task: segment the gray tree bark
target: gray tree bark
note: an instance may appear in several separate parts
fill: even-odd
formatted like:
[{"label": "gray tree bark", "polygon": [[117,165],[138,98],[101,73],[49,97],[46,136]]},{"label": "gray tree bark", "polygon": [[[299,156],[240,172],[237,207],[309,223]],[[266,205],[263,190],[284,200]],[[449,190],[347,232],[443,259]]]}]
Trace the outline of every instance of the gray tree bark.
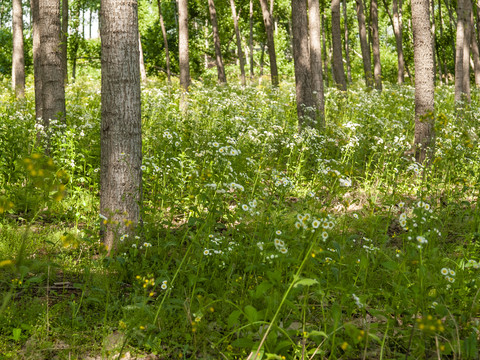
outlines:
[{"label": "gray tree bark", "polygon": [[163,17],[162,10],[162,5],[161,0],[158,0],[157,3],[158,3],[159,19],[163,37],[164,41],[164,45],[166,60],[166,64],[167,78],[168,84],[171,84],[171,79],[170,60],[168,42],[166,30]]},{"label": "gray tree bark", "polygon": [[190,85],[190,78],[189,55],[189,47],[188,43],[189,39],[188,28],[188,9],[187,0],[178,0],[179,26],[179,56],[180,78],[180,86],[182,87],[184,92],[188,92],[188,89]]},{"label": "gray tree bark", "polygon": [[25,69],[24,50],[23,27],[23,12],[21,0],[13,0],[12,9],[13,50],[12,57],[12,88],[15,92],[16,98],[24,98],[25,92]]},{"label": "gray tree bark", "polygon": [[[32,25],[33,37],[33,53],[34,77],[35,99],[35,116],[37,120],[42,119],[43,115],[42,106],[42,84],[40,64],[41,60],[40,45],[40,23],[39,4],[39,0],[31,0]],[[40,136],[36,138],[40,141]]]},{"label": "gray tree bark", "polygon": [[317,123],[316,128],[322,128],[325,126],[324,115],[324,90],[323,85],[322,62],[321,37],[320,29],[321,31],[320,17],[319,0],[308,0],[308,30],[310,42],[310,66],[312,87],[316,111],[316,115],[315,119]]},{"label": "gray tree bark", "polygon": [[464,2],[469,0],[457,0],[457,21],[456,44],[455,69],[455,101],[458,105],[462,101],[463,97],[463,92],[464,88],[463,83],[464,76],[463,75],[464,70],[463,68],[464,64],[463,60],[464,56],[463,53],[464,49],[465,21],[465,15]]},{"label": "gray tree bark", "polygon": [[[331,0],[332,26],[332,36],[333,58],[333,67],[334,79],[339,90],[346,91],[347,89],[345,73],[343,65],[342,44],[341,36],[340,19],[340,0]],[[292,7],[292,12],[294,11]]]},{"label": "gray tree bark", "polygon": [[141,221],[140,212],[142,185],[142,174],[141,170],[142,158],[140,78],[137,6],[137,0],[101,0],[101,35],[102,57],[101,152],[100,207],[100,213],[109,219],[103,222],[103,240],[109,252],[114,251],[117,241],[124,235],[132,235]]},{"label": "gray tree bark", "polygon": [[234,0],[230,0],[232,15],[234,23],[234,27],[235,31],[237,47],[237,52],[240,64],[241,80],[242,87],[246,85],[245,68],[245,59],[243,54],[242,45],[239,27],[238,25],[238,21]]},{"label": "gray tree bark", "polygon": [[464,14],[463,18],[464,22],[464,28],[463,51],[463,81],[462,81],[464,97],[467,102],[471,102],[470,87],[470,49],[472,33],[472,30],[470,26],[470,18],[472,11],[472,5],[471,0],[464,0]]},{"label": "gray tree bark", "polygon": [[381,69],[380,48],[380,44],[378,24],[378,5],[377,0],[371,0],[371,16],[372,38],[372,43],[374,66],[374,76],[375,88],[378,90],[382,90],[382,76]]},{"label": "gray tree bark", "polygon": [[227,81],[223,61],[221,51],[221,45],[220,38],[218,30],[216,10],[215,5],[213,0],[208,0],[208,5],[211,23],[212,25],[214,45],[215,50],[217,71],[218,76],[218,80],[220,84],[225,84]]},{"label": "gray tree bark", "polygon": [[347,78],[349,83],[353,82],[352,81],[351,68],[350,56],[349,37],[348,19],[347,12],[346,0],[342,0],[342,4],[344,23],[344,30],[345,52],[345,56],[347,72]]},{"label": "gray tree bark", "polygon": [[412,12],[412,26],[414,45],[415,85],[415,157],[417,162],[422,163],[431,161],[434,151],[435,136],[434,129],[434,68],[433,57],[434,53],[432,37],[430,30],[429,0],[411,0]]},{"label": "gray tree bark", "polygon": [[398,73],[397,80],[398,84],[404,84],[404,65],[403,44],[401,13],[400,13],[397,0],[393,0],[393,25],[396,43],[397,57],[398,69]]},{"label": "gray tree bark", "polygon": [[274,39],[273,25],[272,16],[270,12],[268,7],[267,0],[259,0],[261,6],[264,23],[267,36],[267,44],[270,62],[271,80],[273,86],[278,86],[279,82],[277,65],[275,48]]},{"label": "gray tree bark", "polygon": [[68,56],[67,52],[68,48],[68,27],[69,15],[68,17],[69,7],[68,0],[62,0],[62,10],[61,8],[62,15],[61,28],[62,26],[61,35],[61,41],[62,61],[64,80],[65,84],[69,83],[68,82]]},{"label": "gray tree bark", "polygon": [[253,9],[253,0],[250,0],[249,15],[249,46],[250,66],[250,76],[253,80],[254,74],[254,64],[253,43],[253,14],[254,16]]},{"label": "gray tree bark", "polygon": [[480,86],[480,53],[478,45],[477,38],[475,35],[475,29],[473,11],[472,11],[470,15],[470,26],[472,30],[471,43],[472,52],[474,64],[474,72],[475,84],[478,89]]},{"label": "gray tree bark", "polygon": [[368,43],[367,36],[365,17],[363,5],[363,0],[356,0],[356,8],[359,31],[360,42],[362,55],[364,72],[365,76],[366,86],[369,87],[373,87],[372,65],[371,64],[370,48]]}]

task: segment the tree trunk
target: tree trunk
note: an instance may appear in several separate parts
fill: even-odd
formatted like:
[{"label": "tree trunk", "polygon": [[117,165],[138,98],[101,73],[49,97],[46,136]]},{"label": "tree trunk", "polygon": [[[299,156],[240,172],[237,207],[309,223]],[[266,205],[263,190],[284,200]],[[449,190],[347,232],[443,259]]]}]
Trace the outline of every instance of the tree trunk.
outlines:
[{"label": "tree trunk", "polygon": [[465,31],[463,43],[463,79],[462,83],[463,87],[463,92],[465,95],[465,99],[467,102],[471,102],[470,91],[470,47],[472,34],[472,30],[470,26],[470,18],[472,11],[472,5],[471,0],[464,0],[464,18],[463,16],[464,23],[464,31]]},{"label": "tree trunk", "polygon": [[340,0],[332,0],[331,4],[332,22],[332,36],[333,58],[333,65],[334,79],[337,85],[338,89],[345,91],[347,90],[346,79],[343,65],[342,44],[341,38],[340,17]]},{"label": "tree trunk", "polygon": [[76,1],[74,4],[72,27],[74,30],[73,34],[70,37],[70,54],[72,65],[72,82],[75,82],[76,76],[77,53],[80,43],[80,36],[81,38],[80,31],[80,4]]},{"label": "tree trunk", "polygon": [[188,28],[188,9],[187,0],[178,0],[179,26],[179,57],[180,79],[180,85],[184,92],[188,92],[190,84],[190,78],[189,55],[189,47],[188,43],[189,39]]},{"label": "tree trunk", "polygon": [[65,96],[64,79],[62,55],[60,50],[61,44],[60,2],[55,0],[41,0],[38,5],[40,24],[39,22],[40,44],[40,76],[42,80],[42,90],[41,94],[42,100],[42,116],[45,128],[48,127],[50,120],[57,119],[65,120]]},{"label": "tree trunk", "polygon": [[143,83],[147,81],[147,77],[144,60],[143,51],[140,32],[138,32],[138,36],[139,52],[139,60],[140,72],[141,80]]},{"label": "tree trunk", "polygon": [[324,90],[323,85],[322,62],[321,37],[320,28],[321,30],[320,17],[319,0],[308,0],[308,25],[310,44],[310,64],[312,87],[316,111],[317,128],[325,128],[324,117]]},{"label": "tree trunk", "polygon": [[242,87],[246,85],[245,70],[245,61],[243,53],[242,46],[241,38],[239,29],[238,22],[234,0],[230,0],[232,15],[234,23],[234,27],[235,31],[237,47],[237,51],[240,64],[241,80]]},{"label": "tree trunk", "polygon": [[164,46],[166,58],[166,65],[168,84],[171,84],[171,79],[170,60],[168,42],[167,35],[163,18],[161,4],[162,6],[161,0],[157,0],[158,5],[159,17],[160,24],[164,41]]},{"label": "tree trunk", "polygon": [[415,157],[417,162],[422,163],[431,161],[434,151],[435,136],[434,131],[434,69],[433,58],[434,52],[431,31],[430,33],[429,0],[411,0],[412,14],[412,26],[414,45],[415,83]]},{"label": "tree trunk", "polygon": [[250,76],[253,80],[254,74],[254,64],[253,43],[253,0],[250,0],[249,17],[249,28],[250,32],[249,33],[249,45],[250,65]]},{"label": "tree trunk", "polygon": [[360,41],[363,63],[366,85],[368,87],[373,87],[373,82],[371,61],[369,43],[368,45],[366,26],[363,4],[363,0],[356,0],[356,9],[359,29],[359,33]]},{"label": "tree trunk", "polygon": [[293,53],[295,73],[296,90],[297,110],[299,125],[299,130],[307,126],[315,127],[315,101],[313,96],[313,92],[311,75],[308,30],[307,5],[307,0],[292,0],[292,24],[293,46]]},{"label": "tree trunk", "polygon": [[372,43],[374,66],[374,74],[375,88],[381,91],[382,89],[381,58],[380,60],[380,43],[378,25],[378,5],[377,0],[371,0],[371,15],[372,37]]},{"label": "tree trunk", "polygon": [[[42,90],[41,67],[40,65],[41,61],[40,36],[40,23],[39,4],[39,0],[31,0],[32,25],[33,35],[33,53],[34,77],[35,99],[35,116],[37,120],[43,118],[42,103]],[[40,140],[40,134],[37,138],[37,140]]]},{"label": "tree trunk", "polygon": [[324,11],[322,11],[321,23],[322,39],[322,45],[323,65],[323,76],[325,83],[325,85],[328,89],[329,85],[328,66],[328,58],[326,48],[326,32],[325,27],[326,17],[324,13]]},{"label": "tree trunk", "polygon": [[107,218],[102,224],[103,240],[109,252],[115,249],[117,241],[125,235],[132,235],[141,220],[140,216],[142,176],[141,167],[142,161],[141,114],[140,81],[137,6],[137,0],[101,0],[101,35],[102,79],[101,92],[102,96],[101,107],[102,116],[101,127],[101,169],[100,192],[100,213]]},{"label": "tree trunk", "polygon": [[473,12],[472,10],[470,17],[470,26],[472,30],[471,43],[472,52],[474,64],[474,68],[475,84],[478,89],[480,86],[480,54],[476,36],[475,35],[475,29]]},{"label": "tree trunk", "polygon": [[69,9],[68,0],[62,0],[62,17],[61,28],[62,26],[61,35],[61,42],[62,62],[64,81],[66,85],[68,82],[68,53],[67,55],[68,47],[68,21],[69,17],[68,11]]},{"label": "tree trunk", "polygon": [[15,92],[16,99],[24,98],[25,92],[25,71],[24,50],[23,27],[23,12],[21,0],[13,0],[12,9],[13,50],[12,57],[12,88]]},{"label": "tree trunk", "polygon": [[398,73],[397,80],[398,84],[404,84],[404,62],[403,47],[401,14],[399,10],[398,4],[398,0],[393,0],[393,25],[396,43],[397,57],[398,69]]},{"label": "tree trunk", "polygon": [[351,68],[350,56],[349,41],[349,37],[348,20],[347,11],[346,0],[342,0],[342,5],[344,21],[344,30],[345,52],[346,61],[347,73],[347,78],[349,83],[353,82],[352,81]]},{"label": "tree trunk", "polygon": [[464,2],[469,0],[457,0],[457,22],[456,45],[455,68],[455,101],[457,105],[462,101],[463,97],[463,88],[464,90],[463,81],[464,78],[463,73],[464,70],[463,67],[464,34],[465,36],[464,25],[465,13],[464,6]]},{"label": "tree trunk", "polygon": [[224,84],[227,82],[221,51],[221,46],[217,23],[217,18],[215,5],[213,0],[208,0],[208,5],[211,23],[212,24],[214,45],[215,50],[217,71],[218,76],[218,80],[220,84]]},{"label": "tree trunk", "polygon": [[260,0],[260,4],[261,6],[264,23],[267,36],[267,43],[270,62],[271,80],[273,86],[278,86],[279,82],[275,48],[274,40],[273,23],[271,14],[268,8],[267,0]]}]

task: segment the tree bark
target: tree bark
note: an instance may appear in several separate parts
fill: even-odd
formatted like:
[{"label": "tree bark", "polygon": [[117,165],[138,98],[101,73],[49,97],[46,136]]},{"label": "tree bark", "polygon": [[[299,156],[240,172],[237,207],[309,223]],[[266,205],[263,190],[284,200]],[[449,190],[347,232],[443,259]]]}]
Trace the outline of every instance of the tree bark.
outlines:
[{"label": "tree bark", "polygon": [[377,0],[371,0],[371,15],[372,37],[372,43],[374,66],[374,74],[375,88],[381,91],[382,89],[381,58],[380,60],[380,43],[378,25],[378,5]]},{"label": "tree bark", "polygon": [[464,78],[463,73],[464,70],[463,67],[464,34],[465,36],[464,25],[465,13],[464,6],[464,2],[469,0],[457,0],[457,22],[456,45],[455,68],[455,101],[458,105],[462,101],[463,97],[463,88],[464,90],[463,81]]},{"label": "tree bark", "polygon": [[268,8],[267,0],[259,0],[261,6],[264,23],[267,36],[267,43],[270,62],[271,80],[273,86],[278,86],[279,82],[277,65],[275,48],[274,39],[273,25],[272,16]]},{"label": "tree bark", "polygon": [[142,183],[142,174],[141,170],[142,158],[140,79],[139,58],[137,0],[101,0],[102,87],[101,92],[102,96],[101,109],[102,114],[101,131],[101,169],[100,192],[100,213],[109,220],[103,220],[103,240],[109,252],[114,251],[117,241],[125,235],[132,235],[141,220],[140,214]]},{"label": "tree bark", "polygon": [[325,85],[328,89],[329,85],[328,66],[328,58],[326,48],[326,32],[325,27],[326,17],[323,11],[322,12],[321,22],[322,40],[322,46],[323,66],[323,76],[325,83]]},{"label": "tree bark", "polygon": [[359,29],[359,33],[360,41],[363,63],[366,85],[368,87],[373,87],[373,82],[371,61],[369,43],[368,45],[366,26],[363,4],[363,0],[356,0],[356,9]]},{"label": "tree bark", "polygon": [[249,17],[249,31],[250,29],[249,36],[249,45],[250,65],[250,76],[253,80],[254,74],[254,64],[253,43],[253,0],[250,0]]},{"label": "tree bark", "polygon": [[[341,38],[340,17],[340,0],[332,0],[331,4],[332,22],[332,36],[333,58],[333,67],[334,79],[337,85],[338,89],[345,91],[347,90],[346,79],[343,65],[342,44]],[[293,7],[292,10],[293,13]]]},{"label": "tree bark", "polygon": [[342,4],[344,23],[344,31],[345,51],[345,55],[347,71],[347,78],[349,83],[353,82],[352,81],[351,68],[350,56],[349,39],[349,35],[348,20],[347,11],[346,0],[342,0]]},{"label": "tree bark", "polygon": [[144,60],[143,51],[142,45],[140,32],[138,32],[138,36],[139,52],[139,59],[140,73],[142,83],[147,81],[147,77]]},{"label": "tree bark", "polygon": [[220,38],[218,30],[217,22],[217,18],[215,5],[213,0],[208,0],[208,5],[211,23],[212,25],[214,45],[215,50],[217,71],[218,77],[218,82],[221,84],[225,84],[227,81],[223,61],[221,51],[221,45]]},{"label": "tree bark", "polygon": [[168,84],[171,84],[171,79],[170,60],[168,42],[166,30],[163,17],[162,10],[162,4],[161,0],[157,0],[158,5],[159,17],[160,24],[164,41],[164,48],[165,50],[166,62],[167,78]]},{"label": "tree bark", "polygon": [[422,163],[431,161],[434,151],[435,136],[434,131],[434,69],[433,58],[434,52],[431,31],[430,33],[429,0],[411,0],[412,14],[412,26],[414,45],[415,83],[415,157],[417,162]]},{"label": "tree bark", "polygon": [[472,30],[470,26],[470,18],[472,11],[472,5],[471,0],[464,0],[464,15],[463,19],[464,23],[464,28],[463,53],[463,81],[462,81],[464,97],[467,102],[471,102],[470,89],[470,47],[472,34]]},{"label": "tree bark", "polygon": [[21,0],[13,0],[12,9],[13,50],[12,57],[12,88],[15,92],[15,96],[19,99],[24,98],[25,92],[25,69],[24,50],[23,27],[23,12]]},{"label": "tree bark", "polygon": [[184,92],[188,92],[190,84],[190,78],[189,55],[189,47],[188,40],[189,42],[188,25],[188,9],[187,0],[178,0],[179,26],[179,56],[180,78],[180,85]]},{"label": "tree bark", "polygon": [[321,31],[320,17],[319,0],[308,0],[308,28],[310,43],[310,64],[312,87],[315,104],[317,128],[325,128],[324,111],[324,89],[323,85],[322,62],[321,37],[320,29]]},{"label": "tree bark", "polygon": [[292,24],[293,46],[293,53],[295,73],[296,90],[297,110],[299,126],[299,131],[306,126],[316,127],[315,115],[315,101],[313,95],[311,76],[310,57],[309,49],[308,30],[307,5],[307,0],[292,0]]},{"label": "tree bark", "polygon": [[478,45],[477,38],[475,35],[475,29],[473,12],[472,10],[470,17],[470,26],[472,30],[471,43],[472,52],[474,64],[474,70],[475,84],[478,89],[480,86],[480,53]]},{"label": "tree bark", "polygon": [[[42,98],[42,92],[41,65],[40,32],[40,23],[39,4],[39,0],[31,0],[32,25],[33,35],[33,53],[34,77],[35,99],[35,116],[37,121],[43,119]],[[38,136],[36,140],[40,140],[40,136]]]},{"label": "tree bark", "polygon": [[402,27],[401,14],[399,10],[398,4],[398,0],[393,0],[393,25],[396,43],[397,57],[398,69],[398,73],[397,80],[398,84],[404,84],[404,63],[402,31]]},{"label": "tree bark", "polygon": [[237,47],[237,51],[240,64],[241,80],[242,87],[246,85],[245,68],[245,61],[243,53],[242,46],[241,38],[239,29],[238,22],[234,0],[230,0],[232,15],[234,23],[234,27],[235,31]]},{"label": "tree bark", "polygon": [[69,18],[68,14],[69,8],[68,0],[62,0],[62,17],[61,28],[62,26],[61,35],[61,41],[62,61],[64,81],[66,85],[68,82],[68,53],[67,55],[68,47],[68,22]]}]

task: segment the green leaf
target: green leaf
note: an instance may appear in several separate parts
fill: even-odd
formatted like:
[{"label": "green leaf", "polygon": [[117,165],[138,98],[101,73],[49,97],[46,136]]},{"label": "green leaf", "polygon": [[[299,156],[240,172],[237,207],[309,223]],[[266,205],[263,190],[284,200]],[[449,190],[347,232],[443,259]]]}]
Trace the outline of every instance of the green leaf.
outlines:
[{"label": "green leaf", "polygon": [[234,310],[229,316],[227,321],[228,327],[232,327],[239,323],[239,318],[242,313],[240,310]]},{"label": "green leaf", "polygon": [[311,337],[321,336],[326,338],[329,336],[323,331],[313,330],[309,332],[308,331],[308,336]]},{"label": "green leaf", "polygon": [[18,341],[20,340],[21,332],[22,330],[19,328],[14,328],[12,331],[12,338],[14,341]]},{"label": "green leaf", "polygon": [[387,261],[380,264],[387,269],[392,270],[397,270],[399,264],[393,261]]},{"label": "green leaf", "polygon": [[258,319],[258,313],[256,309],[252,306],[250,305],[246,305],[244,309],[245,313],[247,318],[250,323],[256,322]]},{"label": "green leaf", "polygon": [[255,293],[253,297],[256,299],[257,299],[263,296],[267,291],[273,287],[273,286],[274,285],[267,281],[263,281],[262,283],[258,285],[255,289]]},{"label": "green leaf", "polygon": [[254,342],[249,338],[241,338],[234,340],[231,344],[232,346],[242,348],[246,348],[250,349],[254,346]]},{"label": "green leaf", "polygon": [[295,288],[299,286],[311,286],[317,284],[318,284],[318,280],[309,278],[305,278],[298,280],[294,285]]}]

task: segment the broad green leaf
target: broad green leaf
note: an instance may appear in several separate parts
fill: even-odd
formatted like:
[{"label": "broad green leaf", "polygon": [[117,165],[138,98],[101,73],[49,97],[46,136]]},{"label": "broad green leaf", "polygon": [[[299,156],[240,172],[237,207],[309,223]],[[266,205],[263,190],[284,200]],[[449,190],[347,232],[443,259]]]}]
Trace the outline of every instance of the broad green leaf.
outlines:
[{"label": "broad green leaf", "polygon": [[296,282],[294,285],[295,288],[299,286],[311,286],[317,284],[318,284],[318,280],[309,278],[305,278],[297,281]]}]

